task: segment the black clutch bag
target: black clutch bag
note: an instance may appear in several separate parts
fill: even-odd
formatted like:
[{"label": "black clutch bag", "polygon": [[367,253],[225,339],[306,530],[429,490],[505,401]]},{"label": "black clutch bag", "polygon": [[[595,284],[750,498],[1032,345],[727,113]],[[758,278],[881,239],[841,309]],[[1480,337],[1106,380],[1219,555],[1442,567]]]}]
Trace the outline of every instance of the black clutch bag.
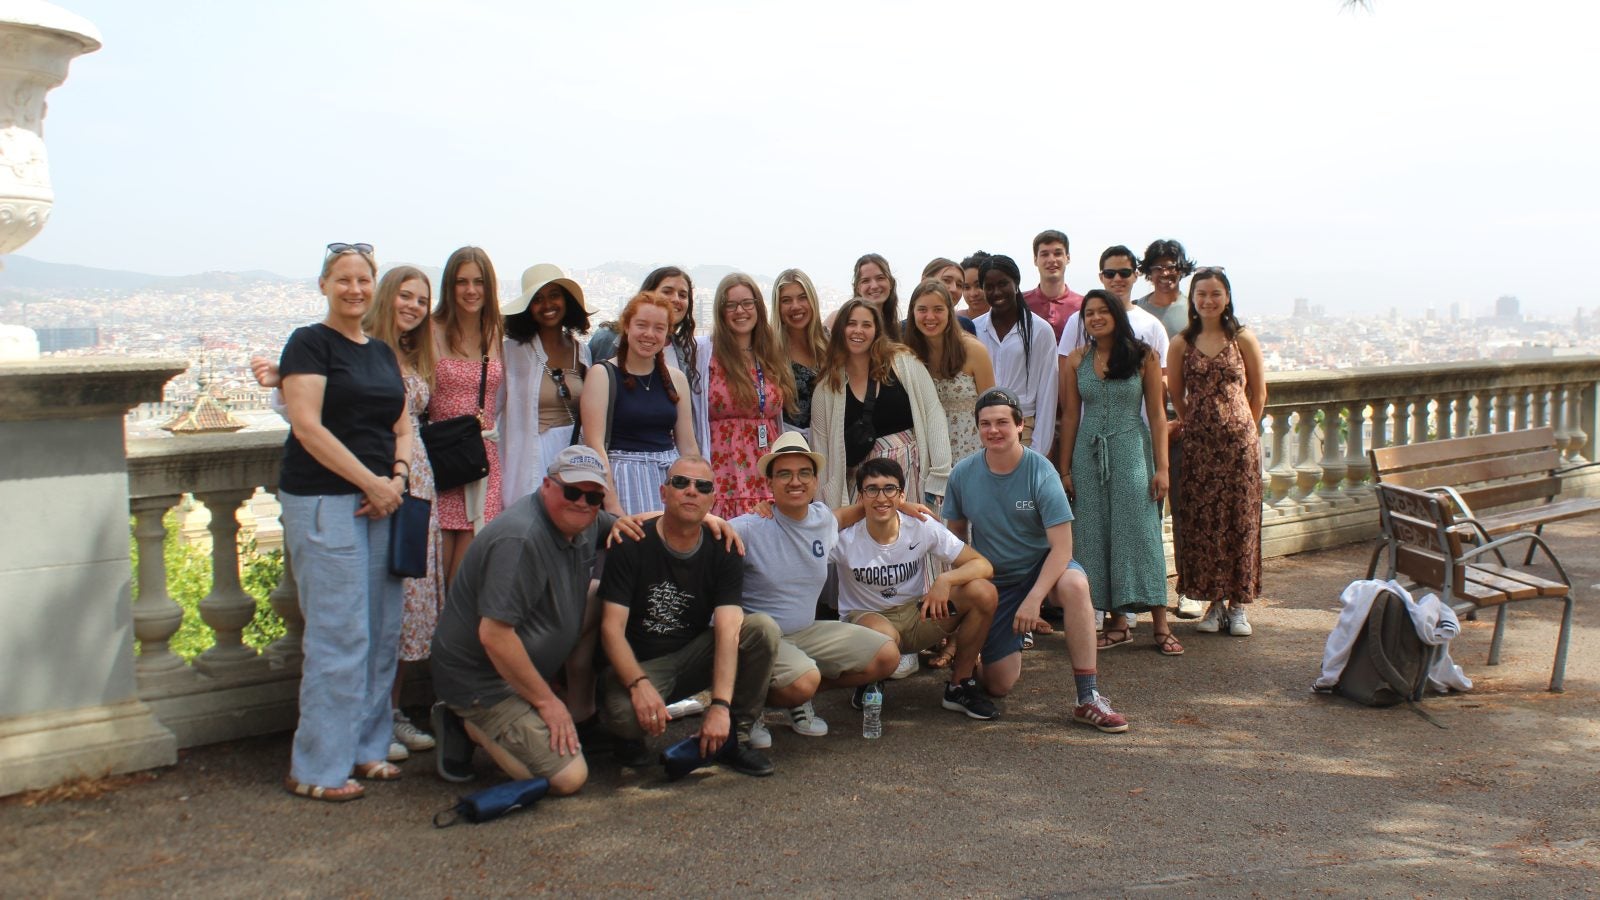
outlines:
[{"label": "black clutch bag", "polygon": [[428,576],[428,539],[432,505],[430,501],[412,496],[407,490],[401,505],[391,517],[389,541],[389,571],[397,577],[418,578]]}]

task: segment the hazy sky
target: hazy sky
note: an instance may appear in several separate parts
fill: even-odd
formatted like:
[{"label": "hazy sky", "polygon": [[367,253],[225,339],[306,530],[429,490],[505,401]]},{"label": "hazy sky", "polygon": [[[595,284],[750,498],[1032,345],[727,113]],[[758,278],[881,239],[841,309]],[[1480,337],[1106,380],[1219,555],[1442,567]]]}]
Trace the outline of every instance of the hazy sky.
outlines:
[{"label": "hazy sky", "polygon": [[907,284],[930,258],[987,250],[1016,256],[1032,286],[1029,240],[1041,228],[1062,228],[1072,239],[1068,284],[1087,291],[1104,246],[1177,236],[1201,263],[1227,265],[1242,312],[1287,310],[1295,295],[1337,310],[1487,309],[1498,294],[1517,293],[1526,309],[1556,311],[1600,302],[1592,270],[1566,271],[1568,258],[1593,263],[1600,240],[1600,9],[1575,0],[1376,0],[1372,12],[1347,10],[1339,0],[1122,0],[1111,2],[532,2],[361,0],[262,3],[65,0],[102,30],[105,49],[74,62],[68,83],[51,93],[47,137],[57,202],[49,227],[20,253],[41,259],[168,274],[254,268],[311,276],[329,240],[374,242],[381,260],[440,264],[456,245],[482,244],[508,280],[536,261],[580,268],[619,258],[651,264],[726,264],[768,275],[793,264],[840,288],[861,252],[883,252]]}]

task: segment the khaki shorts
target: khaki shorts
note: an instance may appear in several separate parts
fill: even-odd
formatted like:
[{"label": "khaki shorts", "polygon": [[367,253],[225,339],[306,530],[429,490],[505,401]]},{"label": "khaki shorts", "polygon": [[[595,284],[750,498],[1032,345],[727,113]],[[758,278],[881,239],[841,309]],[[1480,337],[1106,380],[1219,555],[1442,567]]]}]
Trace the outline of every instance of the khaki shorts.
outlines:
[{"label": "khaki shorts", "polygon": [[859,624],[862,617],[869,615],[881,616],[891,624],[900,636],[899,647],[902,653],[911,653],[932,647],[955,631],[957,624],[955,615],[943,620],[923,618],[921,612],[921,600],[917,599],[880,611],[867,611],[859,610],[846,613],[844,617],[847,622]]},{"label": "khaki shorts", "polygon": [[[469,725],[497,745],[484,747],[504,770],[508,767],[499,757],[506,753],[527,768],[529,775],[520,777],[552,777],[574,761],[582,758],[581,754],[572,756],[563,756],[550,749],[551,732],[536,711],[520,696],[514,695],[489,707],[474,706],[470,708],[450,707]],[[520,775],[508,770],[508,774]]]},{"label": "khaki shorts", "polygon": [[865,671],[888,637],[865,627],[840,621],[819,621],[807,627],[783,636],[780,642],[771,682],[774,687],[785,687],[814,668],[825,678],[836,679],[844,674]]}]

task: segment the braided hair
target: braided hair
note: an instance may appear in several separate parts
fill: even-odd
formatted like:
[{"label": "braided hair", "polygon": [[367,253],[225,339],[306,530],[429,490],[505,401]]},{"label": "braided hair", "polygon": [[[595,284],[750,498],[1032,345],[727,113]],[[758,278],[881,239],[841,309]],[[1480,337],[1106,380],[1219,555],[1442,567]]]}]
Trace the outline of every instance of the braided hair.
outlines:
[{"label": "braided hair", "polygon": [[1025,366],[1024,374],[1025,384],[1031,375],[1031,343],[1033,330],[1032,313],[1024,300],[1020,289],[1021,279],[1020,269],[1012,258],[1004,255],[991,255],[984,259],[979,266],[980,280],[985,281],[990,271],[999,271],[1012,281],[1015,290],[1015,299],[1019,312],[1018,327],[1024,350]]}]

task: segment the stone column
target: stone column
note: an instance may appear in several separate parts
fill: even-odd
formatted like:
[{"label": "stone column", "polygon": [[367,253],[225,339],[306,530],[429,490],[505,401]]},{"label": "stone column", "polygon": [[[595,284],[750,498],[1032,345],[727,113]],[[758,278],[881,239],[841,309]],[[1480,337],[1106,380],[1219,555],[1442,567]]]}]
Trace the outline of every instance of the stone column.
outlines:
[{"label": "stone column", "polygon": [[8,676],[0,679],[0,795],[51,785],[73,777],[132,771],[175,763],[177,741],[137,697],[129,529],[130,507],[122,418],[137,403],[160,399],[164,383],[187,367],[182,361],[76,358],[0,363],[0,508],[7,512],[0,520],[0,662]]}]

